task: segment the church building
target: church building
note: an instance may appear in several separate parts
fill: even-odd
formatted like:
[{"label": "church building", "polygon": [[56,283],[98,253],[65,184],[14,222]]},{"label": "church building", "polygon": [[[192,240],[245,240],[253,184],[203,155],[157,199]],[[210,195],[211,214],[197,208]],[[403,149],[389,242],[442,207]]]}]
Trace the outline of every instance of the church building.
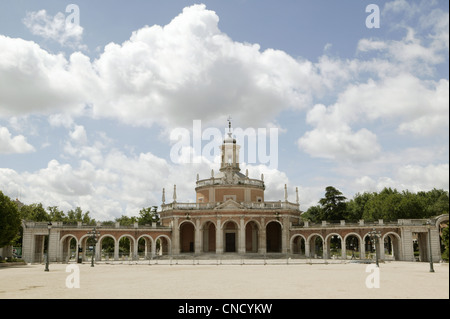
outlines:
[{"label": "church building", "polygon": [[[160,213],[159,224],[126,226],[116,222],[113,226],[99,223],[93,228],[80,222],[76,225],[67,225],[62,222],[44,223],[23,221],[23,258],[28,262],[42,262],[45,249],[49,252],[50,261],[69,262],[75,258],[86,261],[89,247],[94,246],[95,261],[126,258],[132,260],[151,259],[155,256],[168,256],[176,258],[188,255],[200,256],[205,255],[223,256],[224,254],[246,256],[288,256],[295,258],[347,259],[352,258],[364,259],[377,257],[388,260],[402,260],[439,261],[441,256],[439,234],[443,226],[448,224],[448,213],[428,219],[399,219],[395,221],[351,221],[322,221],[318,225],[302,219],[297,188],[295,202],[289,202],[285,185],[284,200],[265,201],[265,186],[263,174],[259,179],[250,177],[247,170],[242,174],[239,163],[239,146],[232,134],[230,121],[229,128],[221,146],[221,160],[219,172],[212,170],[210,176],[202,179],[197,175],[195,191],[197,202],[183,203],[177,201],[175,184],[173,191],[173,201],[166,204],[164,188]],[[127,256],[120,255],[119,242],[126,238],[129,243],[129,251]],[[108,240],[114,247],[112,254],[103,248]],[[73,255],[73,247],[79,247],[78,254]],[[47,249],[45,245],[47,236],[48,240]]]},{"label": "church building", "polygon": [[263,254],[272,252],[286,253],[288,248],[290,225],[300,223],[300,208],[297,195],[297,203],[292,203],[287,200],[287,190],[285,184],[285,196],[284,201],[265,201],[264,196],[265,187],[263,174],[260,179],[250,178],[247,171],[244,175],[241,171],[239,165],[239,151],[240,147],[231,133],[231,122],[229,122],[229,131],[226,136],[221,147],[221,162],[219,172],[212,170],[210,178],[200,179],[197,175],[196,188],[196,203],[177,203],[176,198],[176,185],[174,189],[174,199],[172,203],[164,203],[164,196],[160,216],[162,224],[172,228],[172,252],[176,254],[187,252],[199,254],[204,253],[256,253]]}]

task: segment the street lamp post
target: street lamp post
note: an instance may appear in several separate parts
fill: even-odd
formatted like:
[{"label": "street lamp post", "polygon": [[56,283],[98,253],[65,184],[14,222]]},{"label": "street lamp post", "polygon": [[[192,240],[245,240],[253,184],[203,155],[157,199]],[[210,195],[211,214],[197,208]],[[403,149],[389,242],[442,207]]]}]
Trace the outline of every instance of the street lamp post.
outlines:
[{"label": "street lamp post", "polygon": [[94,227],[92,231],[88,232],[89,236],[90,234],[93,241],[93,251],[91,261],[91,267],[94,267],[94,260],[95,256],[97,239],[100,234],[101,233],[96,230],[96,227]]},{"label": "street lamp post", "polygon": [[431,220],[427,220],[426,225],[427,223],[428,232],[428,236],[429,250],[429,254],[430,268],[429,272],[435,272],[433,266],[432,252],[431,239],[431,227],[432,225]]},{"label": "street lamp post", "polygon": [[368,233],[372,241],[375,245],[376,261],[376,266],[379,267],[379,263],[378,261],[379,257],[378,252],[378,239],[381,238],[381,233],[380,231],[376,231],[374,227],[373,230]]},{"label": "street lamp post", "polygon": [[48,236],[47,249],[46,262],[45,269],[44,271],[48,272],[49,270],[49,254],[50,238],[50,232],[52,225],[51,221],[50,223],[49,221],[47,226],[48,228]]}]

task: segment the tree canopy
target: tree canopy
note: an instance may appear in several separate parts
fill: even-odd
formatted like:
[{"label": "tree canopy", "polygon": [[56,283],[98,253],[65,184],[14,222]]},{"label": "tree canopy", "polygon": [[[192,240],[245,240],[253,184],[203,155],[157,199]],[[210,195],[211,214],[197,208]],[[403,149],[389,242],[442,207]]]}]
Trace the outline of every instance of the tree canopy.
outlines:
[{"label": "tree canopy", "polygon": [[142,208],[139,213],[139,216],[131,216],[122,215],[121,217],[115,218],[115,222],[120,222],[121,225],[132,225],[137,222],[140,225],[151,225],[159,221],[159,216],[157,212],[157,206],[151,206],[153,207]]},{"label": "tree canopy", "polygon": [[95,219],[90,218],[90,211],[83,212],[80,207],[75,208],[75,210],[69,210],[66,214],[56,206],[51,206],[45,209],[41,203],[28,205],[23,205],[19,210],[20,218],[23,220],[35,221],[39,222],[48,221],[52,221],[63,222],[67,224],[76,224],[77,222],[81,222],[86,225],[95,225]]},{"label": "tree canopy", "polygon": [[16,204],[12,201],[11,201],[9,197],[5,195],[0,191],[0,247],[8,245],[19,235],[21,220],[18,212],[18,208]]},{"label": "tree canopy", "polygon": [[302,216],[305,219],[314,222],[319,222],[323,220],[333,221],[342,220],[356,221],[360,219],[371,221],[382,219],[386,221],[393,221],[399,219],[418,219],[431,217],[449,213],[449,193],[443,190],[435,189],[426,192],[422,191],[417,193],[413,193],[407,190],[399,192],[398,190],[390,188],[385,188],[379,192],[371,192],[357,193],[352,199],[347,201],[340,191],[330,186],[325,189],[325,197],[319,200],[319,205],[310,207]]},{"label": "tree canopy", "polygon": [[325,197],[320,199],[319,202],[321,206],[321,212],[322,210],[321,219],[324,220],[336,220],[345,219],[346,215],[346,201],[345,203],[346,198],[341,192],[332,186],[327,186],[325,192]]}]

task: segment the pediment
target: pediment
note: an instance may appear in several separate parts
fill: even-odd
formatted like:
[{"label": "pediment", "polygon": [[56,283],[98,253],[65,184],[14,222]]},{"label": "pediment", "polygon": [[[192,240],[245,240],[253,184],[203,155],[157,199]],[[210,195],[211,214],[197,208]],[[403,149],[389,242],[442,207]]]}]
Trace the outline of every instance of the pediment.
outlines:
[{"label": "pediment", "polygon": [[215,208],[216,210],[223,209],[245,209],[245,207],[234,200],[233,199],[229,199],[219,205]]}]

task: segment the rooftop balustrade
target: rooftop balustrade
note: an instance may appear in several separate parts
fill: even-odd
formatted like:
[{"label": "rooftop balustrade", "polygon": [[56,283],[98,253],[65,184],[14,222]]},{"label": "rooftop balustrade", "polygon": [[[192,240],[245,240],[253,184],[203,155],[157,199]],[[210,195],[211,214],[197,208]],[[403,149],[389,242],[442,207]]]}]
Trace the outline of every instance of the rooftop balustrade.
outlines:
[{"label": "rooftop balustrade", "polygon": [[[278,209],[299,210],[299,204],[282,201],[267,201],[265,202],[239,202],[240,205],[247,209]],[[162,211],[175,210],[210,210],[215,208],[219,206],[225,202],[219,202],[197,203],[182,203],[174,202],[170,203],[161,205]]]},{"label": "rooftop balustrade", "polygon": [[[221,178],[215,178],[213,177],[208,179],[198,180],[196,183],[196,187],[210,186],[217,185],[229,185],[231,184]],[[265,188],[264,181],[255,179],[245,178],[246,179],[241,179],[235,184],[233,185],[250,185]]]}]

